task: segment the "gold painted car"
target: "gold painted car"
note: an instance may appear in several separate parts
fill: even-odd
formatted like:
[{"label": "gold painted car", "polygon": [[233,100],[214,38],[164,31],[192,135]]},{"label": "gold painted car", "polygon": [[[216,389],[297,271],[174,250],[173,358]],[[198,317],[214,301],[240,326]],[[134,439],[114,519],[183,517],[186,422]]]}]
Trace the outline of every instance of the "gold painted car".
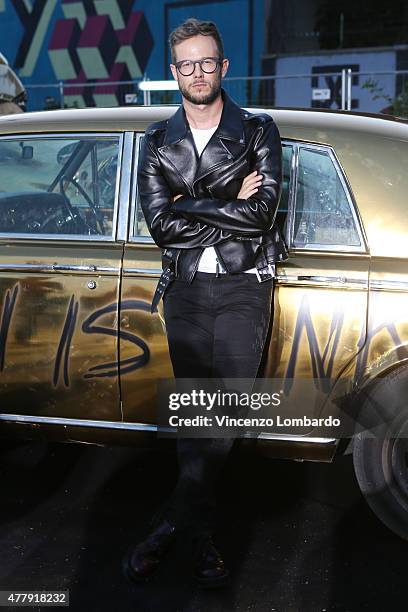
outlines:
[{"label": "gold painted car", "polygon": [[[161,269],[161,253],[149,236],[138,201],[136,174],[139,149],[145,126],[174,114],[175,107],[63,110],[0,117],[0,335],[1,433],[8,438],[41,436],[68,441],[141,443],[156,433],[156,381],[172,376],[161,307],[151,316],[150,304]],[[284,379],[321,381],[322,400],[313,413],[327,416],[329,408],[364,424],[349,437],[323,436],[313,427],[294,427],[260,435],[255,443],[263,451],[282,457],[332,462],[341,453],[353,453],[357,479],[372,508],[390,528],[408,539],[407,419],[405,403],[408,349],[408,122],[389,117],[323,110],[269,110],[281,132],[284,157],[284,186],[277,218],[289,246],[290,259],[277,267],[273,325],[267,348],[264,376]],[[385,430],[390,435],[372,435],[375,429]]]}]

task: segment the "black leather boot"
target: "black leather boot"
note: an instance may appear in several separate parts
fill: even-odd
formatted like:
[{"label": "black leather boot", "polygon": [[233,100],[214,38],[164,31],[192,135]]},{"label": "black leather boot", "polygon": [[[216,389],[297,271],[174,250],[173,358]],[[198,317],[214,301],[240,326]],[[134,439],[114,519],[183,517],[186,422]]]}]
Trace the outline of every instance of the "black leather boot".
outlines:
[{"label": "black leather boot", "polygon": [[218,588],[224,586],[229,583],[230,572],[225,566],[225,564],[210,535],[206,535],[194,539],[193,544],[193,549],[194,577],[200,586],[204,588]]},{"label": "black leather boot", "polygon": [[162,520],[150,533],[146,538],[136,546],[134,550],[130,552],[125,560],[124,569],[127,576],[132,580],[137,582],[146,581],[155,572],[164,556],[176,538],[176,528],[166,520]]}]

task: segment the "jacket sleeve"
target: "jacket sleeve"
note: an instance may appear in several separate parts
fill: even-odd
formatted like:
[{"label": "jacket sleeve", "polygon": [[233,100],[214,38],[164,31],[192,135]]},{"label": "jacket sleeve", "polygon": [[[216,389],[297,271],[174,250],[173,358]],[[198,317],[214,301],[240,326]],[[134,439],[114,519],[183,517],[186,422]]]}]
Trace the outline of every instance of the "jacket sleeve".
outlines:
[{"label": "jacket sleeve", "polygon": [[272,118],[263,123],[254,142],[254,149],[252,154],[251,171],[257,170],[263,177],[262,183],[255,194],[247,199],[239,199],[227,200],[219,199],[182,197],[174,203],[174,210],[189,219],[211,224],[222,230],[237,232],[242,236],[253,236],[258,235],[272,228],[282,189],[282,150],[279,132]]},{"label": "jacket sleeve", "polygon": [[163,175],[159,160],[152,144],[152,133],[147,132],[142,144],[138,167],[138,191],[141,205],[149,231],[157,245],[162,248],[172,247],[177,248],[192,248],[213,246],[232,237],[231,233],[222,229],[207,224],[203,221],[196,219],[188,219],[174,211],[174,205],[172,201],[172,194],[166,180]]}]

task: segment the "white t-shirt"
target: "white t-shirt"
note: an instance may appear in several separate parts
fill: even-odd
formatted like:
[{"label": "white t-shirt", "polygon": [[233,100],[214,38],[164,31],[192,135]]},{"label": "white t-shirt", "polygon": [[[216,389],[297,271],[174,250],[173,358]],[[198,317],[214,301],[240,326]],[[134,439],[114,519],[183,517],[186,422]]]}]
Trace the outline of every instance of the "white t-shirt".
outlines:
[{"label": "white t-shirt", "polygon": [[[203,272],[216,273],[217,263],[220,272],[225,272],[221,262],[218,262],[216,251],[213,247],[206,247],[203,252],[199,262],[198,271]],[[199,129],[190,127],[198,154],[200,156],[218,126],[207,129]],[[250,273],[255,273],[255,267],[244,271]]]}]

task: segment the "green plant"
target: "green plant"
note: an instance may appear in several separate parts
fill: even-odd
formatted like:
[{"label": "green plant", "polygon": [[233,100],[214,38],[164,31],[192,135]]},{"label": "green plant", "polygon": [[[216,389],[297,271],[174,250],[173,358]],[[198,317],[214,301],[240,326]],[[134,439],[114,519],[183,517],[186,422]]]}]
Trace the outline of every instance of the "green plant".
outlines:
[{"label": "green plant", "polygon": [[378,81],[371,79],[369,79],[362,84],[362,88],[368,89],[372,95],[372,100],[382,99],[386,101],[391,107],[390,111],[393,115],[404,118],[408,118],[408,79],[404,80],[401,92],[397,96],[393,97],[383,93],[383,87],[378,86]]}]

